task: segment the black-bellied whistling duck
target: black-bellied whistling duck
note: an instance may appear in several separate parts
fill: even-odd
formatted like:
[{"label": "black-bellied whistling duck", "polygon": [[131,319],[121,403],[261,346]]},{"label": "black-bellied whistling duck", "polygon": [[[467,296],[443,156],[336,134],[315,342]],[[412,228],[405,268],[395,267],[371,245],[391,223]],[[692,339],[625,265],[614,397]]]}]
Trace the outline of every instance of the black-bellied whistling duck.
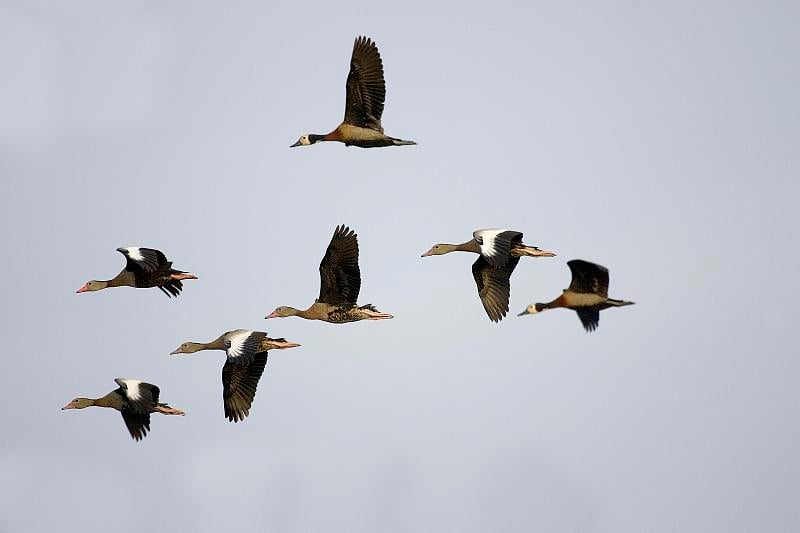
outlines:
[{"label": "black-bellied whistling duck", "polygon": [[361,283],[360,270],[358,262],[359,250],[357,236],[352,230],[343,225],[337,227],[319,267],[321,283],[319,296],[307,310],[300,310],[286,306],[279,307],[265,318],[296,316],[307,319],[339,324],[364,320],[377,320],[394,318],[391,314],[380,312],[371,303],[358,307],[357,302]]},{"label": "black-bellied whistling duck", "polygon": [[476,253],[480,256],[471,267],[480,298],[487,314],[493,322],[498,322],[507,314],[510,294],[510,277],[522,256],[538,257],[554,257],[555,253],[523,244],[523,234],[517,231],[501,229],[485,229],[474,231],[472,239],[461,244],[436,244],[421,257],[441,255],[457,251]]},{"label": "black-bellied whistling duck", "polygon": [[132,438],[137,441],[143,439],[150,430],[150,413],[158,413],[169,415],[185,415],[184,411],[171,407],[164,403],[159,403],[159,396],[160,390],[158,386],[137,380],[116,377],[115,382],[119,385],[117,389],[100,398],[96,399],[77,397],[62,408],[62,410],[73,409],[83,409],[90,406],[112,408],[120,412],[127,428]]},{"label": "black-bellied whistling duck", "polygon": [[197,279],[196,275],[173,269],[172,264],[161,251],[155,249],[140,247],[121,247],[116,250],[125,255],[127,262],[125,268],[111,280],[90,280],[75,292],[79,293],[96,291],[111,287],[128,286],[138,288],[146,288],[157,287],[169,297],[178,296],[183,288],[182,280],[191,279]]},{"label": "black-bellied whistling duck", "polygon": [[225,350],[227,358],[222,371],[224,415],[232,422],[244,420],[249,414],[259,381],[265,369],[269,350],[298,347],[300,344],[289,342],[284,338],[272,339],[265,332],[237,329],[223,334],[215,340],[208,343],[184,342],[170,354],[189,354],[204,350]]},{"label": "black-bellied whistling duck", "polygon": [[572,273],[572,280],[568,288],[556,299],[548,303],[537,303],[529,305],[519,316],[537,313],[547,309],[566,308],[575,310],[586,332],[594,331],[599,325],[599,311],[612,307],[620,307],[635,304],[632,302],[608,298],[609,272],[604,266],[582,260],[572,260],[567,263]]},{"label": "black-bellied whistling duck", "polygon": [[291,147],[311,145],[323,141],[337,141],[349,146],[356,146],[364,148],[409,145],[416,145],[414,141],[402,140],[385,135],[381,123],[381,116],[383,111],[386,91],[382,62],[377,47],[368,37],[358,37],[354,44],[346,87],[346,108],[343,122],[331,132],[323,135],[313,134],[305,134]]}]

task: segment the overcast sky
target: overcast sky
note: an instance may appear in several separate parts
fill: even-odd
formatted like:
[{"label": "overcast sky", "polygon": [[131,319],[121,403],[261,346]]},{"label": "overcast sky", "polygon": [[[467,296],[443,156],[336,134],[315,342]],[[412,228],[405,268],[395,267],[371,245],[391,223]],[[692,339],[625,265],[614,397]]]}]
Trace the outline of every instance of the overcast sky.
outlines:
[{"label": "overcast sky", "polygon": [[[0,223],[3,357],[0,366],[0,532],[178,531],[297,532],[792,532],[800,530],[800,421],[797,307],[800,140],[799,5],[795,2],[427,2],[160,2],[0,0]],[[361,33],[378,41],[388,84],[383,124],[389,135],[418,141],[415,147],[363,150],[334,143],[288,149],[302,133],[327,133],[341,121],[352,40]],[[362,300],[396,316],[394,320],[336,326],[293,318],[263,321],[277,305],[308,306],[318,294],[318,262],[337,223],[349,224],[360,235]],[[559,253],[553,259],[523,259],[512,277],[511,315],[497,325],[488,321],[476,293],[467,253],[420,259],[434,242],[461,242],[485,226],[524,231],[526,242]],[[183,340],[208,341],[233,328],[260,329],[302,344],[301,348],[272,353],[249,419],[233,425],[223,417],[220,376],[222,352],[168,357]],[[567,259],[595,261],[611,269],[610,296],[637,302],[636,306],[602,312],[599,330],[587,335],[573,311],[557,310],[518,319],[526,304],[554,299],[570,282]],[[100,397],[122,376],[159,384],[163,400],[188,411],[187,417],[152,416],[152,434],[135,444],[117,413],[99,409],[61,412],[60,407],[76,396]],[[155,290],[118,289],[75,295],[84,281],[113,277],[125,263],[115,249],[126,244],[160,248],[180,268],[198,275],[174,301]]]}]

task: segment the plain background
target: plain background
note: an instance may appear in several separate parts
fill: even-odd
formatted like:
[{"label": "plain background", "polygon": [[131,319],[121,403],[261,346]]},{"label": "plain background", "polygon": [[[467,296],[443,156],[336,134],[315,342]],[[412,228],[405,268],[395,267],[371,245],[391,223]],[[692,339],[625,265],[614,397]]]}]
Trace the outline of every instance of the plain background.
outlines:
[{"label": "plain background", "polygon": [[[3,363],[0,375],[0,532],[303,531],[791,532],[800,530],[800,446],[796,317],[800,90],[797,2],[380,2],[0,1],[0,214]],[[289,150],[301,133],[326,133],[341,121],[351,42],[360,33],[375,38],[381,50],[387,79],[386,133],[420,143],[415,147],[363,150],[332,143]],[[308,306],[318,294],[318,263],[337,223],[346,223],[359,232],[363,283],[360,300],[395,315],[395,320],[335,326],[297,319],[263,320],[277,305]],[[526,242],[558,252],[556,259],[522,260],[512,279],[511,314],[499,325],[488,321],[477,297],[467,254],[419,259],[436,242],[461,242],[484,226],[523,230]],[[219,351],[171,358],[167,354],[185,340],[208,341],[233,328],[261,329],[304,346],[271,354],[250,418],[234,425],[222,416]],[[610,295],[638,305],[603,312],[599,330],[587,335],[573,312],[559,310],[532,317],[515,317],[529,302],[551,300],[570,282],[566,261],[578,257],[606,265],[611,273]],[[151,436],[132,442],[118,413],[105,410],[59,411],[74,396],[98,397],[113,389],[118,375],[160,384],[163,400],[188,411],[186,418],[153,415]],[[119,289],[75,295],[85,280],[112,278],[124,264],[115,248],[126,245],[154,246],[197,276],[174,301],[155,290]]]}]

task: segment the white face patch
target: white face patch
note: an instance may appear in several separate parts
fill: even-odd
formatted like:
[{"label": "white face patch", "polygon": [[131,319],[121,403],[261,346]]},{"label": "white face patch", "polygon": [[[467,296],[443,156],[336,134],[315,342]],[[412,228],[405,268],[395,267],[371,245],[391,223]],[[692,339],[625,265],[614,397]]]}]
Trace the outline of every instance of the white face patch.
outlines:
[{"label": "white face patch", "polygon": [[300,144],[303,145],[310,145],[311,143],[308,134],[304,135],[300,138]]}]

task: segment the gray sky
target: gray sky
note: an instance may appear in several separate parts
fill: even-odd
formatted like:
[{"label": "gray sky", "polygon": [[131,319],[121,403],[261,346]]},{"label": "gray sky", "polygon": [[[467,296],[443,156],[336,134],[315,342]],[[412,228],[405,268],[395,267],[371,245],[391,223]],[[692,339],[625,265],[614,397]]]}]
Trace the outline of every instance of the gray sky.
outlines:
[{"label": "gray sky", "polygon": [[[799,151],[798,3],[791,2],[479,2],[236,2],[0,2],[0,142],[3,339],[0,469],[0,532],[140,531],[144,519],[160,530],[312,531],[787,532],[800,530],[800,481],[797,334],[791,331],[796,304]],[[357,34],[371,35],[380,47],[387,77],[386,132],[419,143],[415,148],[362,150],[333,143],[289,150],[301,133],[326,133],[341,121],[351,43]],[[297,319],[262,320],[277,305],[307,306],[318,293],[317,265],[337,223],[347,223],[360,234],[363,301],[395,314],[395,320],[336,326]],[[527,242],[559,252],[555,259],[523,260],[512,278],[511,317],[493,325],[480,306],[465,253],[421,260],[419,255],[436,242],[462,242],[477,228],[500,226],[523,230]],[[220,352],[173,359],[166,355],[184,340],[207,341],[233,328],[261,329],[304,345],[271,356],[249,419],[234,426],[222,417]],[[574,313],[561,310],[524,318],[513,316],[531,302],[550,300],[570,283],[566,261],[579,256],[610,268],[610,296],[637,301],[634,307],[605,311],[597,332],[585,334]],[[100,409],[64,413],[58,409],[76,395],[101,396],[119,375],[161,385],[163,400],[188,411],[186,418],[153,415],[151,435],[138,445],[130,439],[118,414]],[[124,264],[116,246],[154,246],[200,277],[172,302],[155,290],[119,289],[84,295],[73,294],[87,279],[113,277]]]}]

